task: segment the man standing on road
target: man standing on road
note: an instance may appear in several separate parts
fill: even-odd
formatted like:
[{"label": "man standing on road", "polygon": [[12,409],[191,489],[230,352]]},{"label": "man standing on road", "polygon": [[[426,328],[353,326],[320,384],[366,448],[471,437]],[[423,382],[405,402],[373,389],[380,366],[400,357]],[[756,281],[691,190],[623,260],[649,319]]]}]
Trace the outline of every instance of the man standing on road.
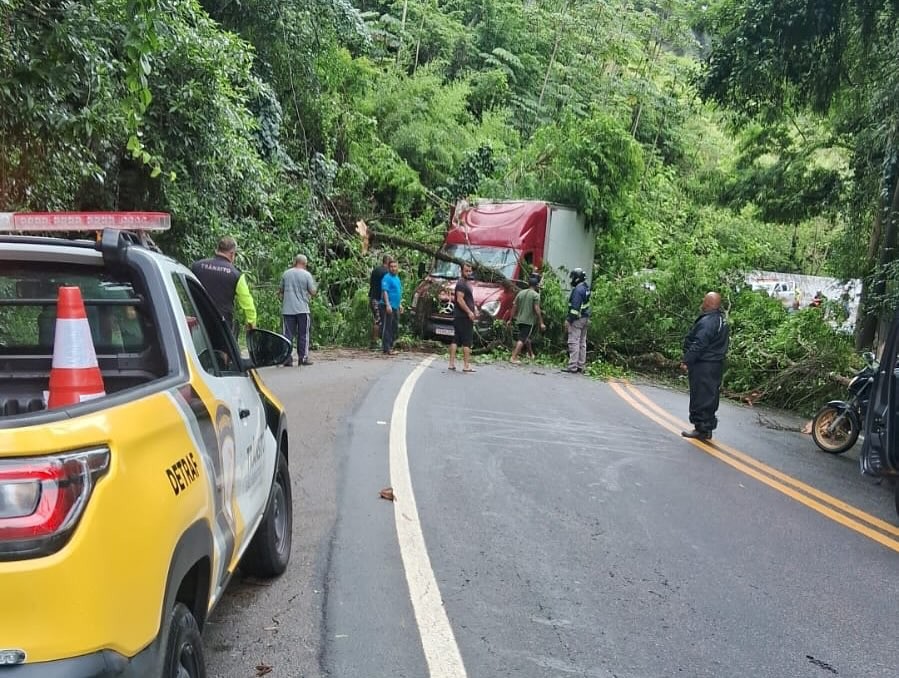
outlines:
[{"label": "man standing on road", "polygon": [[[309,352],[311,324],[310,299],[317,294],[317,285],[312,275],[306,269],[308,259],[304,254],[297,254],[293,267],[285,271],[280,282],[279,295],[282,301],[282,314],[284,334],[291,343],[296,336],[297,342],[298,365],[310,365]],[[283,365],[292,366],[292,359],[290,354]]]},{"label": "man standing on road", "polygon": [[254,329],[257,318],[257,314],[253,298],[250,292],[246,277],[233,263],[236,257],[237,249],[236,241],[231,236],[224,236],[219,240],[213,257],[192,263],[191,270],[204,287],[236,337],[239,333],[239,327],[235,324],[234,313],[235,299],[243,314],[247,329]]},{"label": "man standing on road", "polygon": [[563,372],[572,373],[584,372],[586,365],[586,355],[587,333],[589,323],[590,311],[589,304],[591,291],[586,281],[586,273],[580,268],[575,268],[570,273],[571,292],[569,298],[569,307],[565,322],[565,327],[568,337],[569,362]]},{"label": "man standing on road", "polygon": [[719,406],[719,393],[723,371],[723,364],[729,344],[729,328],[720,307],[722,298],[715,292],[707,292],[700,307],[701,312],[684,342],[684,350],[681,369],[688,372],[690,394],[689,411],[689,418],[694,427],[693,431],[682,431],[681,436],[701,440],[710,440],[717,425],[716,413]]},{"label": "man standing on road", "polygon": [[381,279],[381,304],[383,309],[382,332],[382,350],[385,355],[395,355],[394,343],[398,332],[399,315],[402,311],[402,283],[398,275],[398,262],[391,260],[388,265],[388,271]]},{"label": "man standing on road", "polygon": [[531,338],[535,324],[539,324],[541,331],[545,331],[545,325],[543,321],[538,288],[540,281],[540,276],[532,273],[529,277],[529,287],[519,292],[513,302],[513,317],[517,326],[518,338],[509,361],[514,364],[519,364],[518,356],[524,346],[528,346],[528,354],[532,356],[531,343]]},{"label": "man standing on road", "polygon": [[370,348],[375,349],[378,347],[381,336],[383,324],[382,312],[384,307],[382,303],[382,290],[381,283],[383,278],[388,272],[388,268],[391,261],[391,257],[385,254],[382,258],[382,263],[373,269],[370,277],[369,300],[371,310],[373,318],[371,341]]},{"label": "man standing on road", "polygon": [[475,317],[473,291],[469,282],[473,270],[471,264],[466,263],[461,266],[461,276],[456,282],[454,294],[454,336],[449,348],[449,370],[456,370],[456,355],[459,344],[463,347],[463,372],[470,373],[475,371],[470,364],[471,348],[473,344],[474,321]]}]

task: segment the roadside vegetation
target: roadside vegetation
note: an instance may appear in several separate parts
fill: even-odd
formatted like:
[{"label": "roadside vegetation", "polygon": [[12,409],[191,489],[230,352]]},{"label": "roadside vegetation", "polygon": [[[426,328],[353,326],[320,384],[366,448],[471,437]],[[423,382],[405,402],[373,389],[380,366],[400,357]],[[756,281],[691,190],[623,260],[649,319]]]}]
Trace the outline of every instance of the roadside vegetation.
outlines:
[{"label": "roadside vegetation", "polygon": [[[843,388],[833,376],[852,372],[858,350],[875,344],[879,322],[896,307],[899,198],[899,71],[896,2],[810,2],[795,0],[662,0],[658,2],[539,0],[0,0],[0,210],[164,210],[172,213],[174,226],[161,245],[185,262],[209,254],[218,235],[233,234],[242,248],[237,263],[251,275],[263,326],[278,328],[277,279],[300,250],[325,291],[313,307],[316,343],[361,346],[368,342],[367,276],[383,246],[376,233],[394,234],[434,248],[439,245],[454,202],[479,197],[548,199],[580,208],[598,237],[589,345],[603,375],[622,368],[672,371],[703,292],[721,290],[734,328],[725,387],[734,396],[808,411]],[[742,272],[752,269],[865,278],[862,319],[857,337],[839,335],[824,319],[837,308],[788,314],[780,303],[745,290]],[[564,304],[557,283],[548,281],[543,300],[551,322],[540,346],[548,359],[564,350],[561,323]],[[415,249],[388,248],[399,260],[408,296],[427,257]],[[355,230],[361,220],[374,230],[368,246]]]}]

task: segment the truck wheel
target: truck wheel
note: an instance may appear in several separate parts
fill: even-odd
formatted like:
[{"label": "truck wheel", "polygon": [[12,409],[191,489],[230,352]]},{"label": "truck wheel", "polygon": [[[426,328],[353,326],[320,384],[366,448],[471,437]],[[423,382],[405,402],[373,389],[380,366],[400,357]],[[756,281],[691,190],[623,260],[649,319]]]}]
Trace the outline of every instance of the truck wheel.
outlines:
[{"label": "truck wheel", "polygon": [[182,603],[176,603],[169,618],[168,633],[165,647],[164,670],[163,674],[164,678],[205,678],[207,674],[203,654],[201,635],[195,618],[189,609]]},{"label": "truck wheel", "polygon": [[288,463],[285,455],[279,453],[274,486],[263,518],[241,563],[241,568],[245,573],[262,578],[268,578],[280,575],[285,571],[290,557],[292,538],[292,497]]}]

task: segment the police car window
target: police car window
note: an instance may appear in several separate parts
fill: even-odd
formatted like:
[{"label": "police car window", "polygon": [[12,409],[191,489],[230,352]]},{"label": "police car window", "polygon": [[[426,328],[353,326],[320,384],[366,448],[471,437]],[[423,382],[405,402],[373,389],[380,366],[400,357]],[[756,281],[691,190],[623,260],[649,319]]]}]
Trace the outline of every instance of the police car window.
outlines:
[{"label": "police car window", "polygon": [[189,323],[196,322],[196,329],[191,328],[191,333],[200,362],[204,370],[212,374],[224,375],[231,374],[242,374],[239,356],[236,352],[232,338],[228,335],[221,317],[214,305],[200,285],[189,279],[184,279],[187,291],[179,290],[179,296],[185,295],[182,301]]},{"label": "police car window", "polygon": [[63,286],[75,286],[81,289],[96,354],[143,353],[155,334],[154,326],[141,297],[136,291],[134,283],[126,273],[118,272],[114,274],[105,268],[45,262],[5,263],[0,274],[0,353],[11,354],[52,355],[56,323],[58,287]]},{"label": "police car window", "polygon": [[217,374],[217,369],[212,351],[203,326],[200,321],[198,313],[180,277],[175,277],[174,282],[177,294],[185,316],[185,320],[196,353],[204,370],[213,374]]}]

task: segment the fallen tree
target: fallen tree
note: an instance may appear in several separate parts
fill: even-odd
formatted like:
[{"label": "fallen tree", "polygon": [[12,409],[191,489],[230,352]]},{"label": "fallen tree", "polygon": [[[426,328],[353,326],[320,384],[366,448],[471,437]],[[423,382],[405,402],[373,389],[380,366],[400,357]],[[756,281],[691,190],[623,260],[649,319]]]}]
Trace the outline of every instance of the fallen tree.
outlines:
[{"label": "fallen tree", "polygon": [[459,258],[448,254],[439,247],[417,241],[388,232],[376,223],[370,225],[361,220],[357,222],[356,231],[363,239],[366,249],[375,243],[385,243],[395,247],[410,249],[426,254],[433,258],[459,265],[470,264],[478,280],[495,283],[511,288],[517,287],[517,281],[508,278],[498,271],[474,261]]}]

